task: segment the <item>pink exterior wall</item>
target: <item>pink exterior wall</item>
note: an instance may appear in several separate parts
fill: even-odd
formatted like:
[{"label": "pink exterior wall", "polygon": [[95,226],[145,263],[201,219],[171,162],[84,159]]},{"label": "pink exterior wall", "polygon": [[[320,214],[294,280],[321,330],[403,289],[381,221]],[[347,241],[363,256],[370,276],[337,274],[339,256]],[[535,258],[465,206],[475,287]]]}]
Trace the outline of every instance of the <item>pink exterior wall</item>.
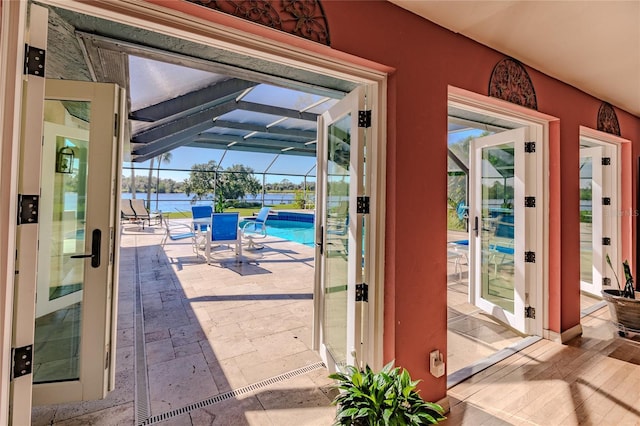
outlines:
[{"label": "pink exterior wall", "polygon": [[[397,364],[407,368],[415,378],[422,379],[422,396],[430,400],[442,398],[446,392],[446,378],[436,379],[428,373],[428,352],[437,348],[446,353],[447,318],[445,245],[446,241],[447,103],[447,86],[451,85],[481,94],[487,94],[490,75],[495,64],[506,56],[416,16],[387,2],[377,1],[323,1],[329,27],[332,49],[187,3],[150,0],[156,3],[276,40],[283,41],[339,58],[345,53],[392,67],[396,71],[390,75],[388,97],[387,218],[384,351],[385,361],[395,359]],[[560,118],[550,126],[550,154],[549,329],[561,332],[579,324],[579,125],[594,128],[601,101],[527,67],[537,94],[539,111]],[[636,193],[638,143],[640,139],[640,120],[616,108],[623,138],[632,140],[633,172],[630,171],[633,206],[637,206]],[[632,236],[635,242],[635,219]]]}]

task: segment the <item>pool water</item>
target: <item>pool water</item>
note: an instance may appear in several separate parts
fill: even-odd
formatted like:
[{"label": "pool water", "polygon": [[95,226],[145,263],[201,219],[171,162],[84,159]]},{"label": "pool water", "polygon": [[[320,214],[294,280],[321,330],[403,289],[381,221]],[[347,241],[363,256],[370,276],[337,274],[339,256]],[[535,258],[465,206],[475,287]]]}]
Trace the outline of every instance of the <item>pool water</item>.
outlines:
[{"label": "pool water", "polygon": [[[267,235],[310,246],[314,246],[314,242],[315,232],[313,223],[296,221],[268,219],[267,224]],[[244,220],[240,222],[241,229],[248,221]]]}]

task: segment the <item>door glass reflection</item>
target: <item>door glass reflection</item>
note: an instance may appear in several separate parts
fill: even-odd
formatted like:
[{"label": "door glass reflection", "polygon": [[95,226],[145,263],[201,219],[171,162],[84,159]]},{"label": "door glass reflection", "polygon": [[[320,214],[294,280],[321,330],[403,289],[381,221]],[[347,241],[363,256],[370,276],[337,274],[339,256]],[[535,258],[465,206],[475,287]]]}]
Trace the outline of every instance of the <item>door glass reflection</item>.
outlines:
[{"label": "door glass reflection", "polygon": [[337,365],[345,365],[347,358],[347,316],[348,300],[347,296],[348,280],[348,233],[350,170],[350,130],[351,118],[350,114],[328,127],[328,141],[327,176],[325,219],[326,228],[325,233],[324,256],[325,261],[324,330],[325,335],[324,342]]},{"label": "door glass reflection", "polygon": [[482,297],[492,303],[499,306],[509,312],[514,314],[514,279],[515,275],[514,254],[515,235],[514,230],[514,142],[482,148],[481,183],[481,208],[482,212],[481,225],[481,240],[482,244],[481,269]]},{"label": "door glass reflection", "polygon": [[[89,146],[88,141],[90,102],[73,102],[73,106],[63,101],[45,100],[45,113],[40,210],[38,269],[38,283],[36,311],[33,383],[74,380],[79,379],[79,367],[83,287],[86,259],[71,256],[85,253],[87,187]],[[70,107],[74,112],[74,116],[69,115]]]}]

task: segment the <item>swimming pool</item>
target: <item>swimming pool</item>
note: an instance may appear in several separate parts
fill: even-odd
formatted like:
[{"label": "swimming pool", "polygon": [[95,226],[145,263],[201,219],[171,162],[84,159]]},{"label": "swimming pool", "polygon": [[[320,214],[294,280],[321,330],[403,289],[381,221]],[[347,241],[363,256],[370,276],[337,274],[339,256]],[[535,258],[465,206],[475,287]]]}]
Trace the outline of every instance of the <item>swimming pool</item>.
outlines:
[{"label": "swimming pool", "polygon": [[[267,221],[267,235],[310,246],[314,246],[315,229],[313,223],[307,222],[275,219],[269,218]],[[241,229],[248,221],[244,220],[240,222]]]}]

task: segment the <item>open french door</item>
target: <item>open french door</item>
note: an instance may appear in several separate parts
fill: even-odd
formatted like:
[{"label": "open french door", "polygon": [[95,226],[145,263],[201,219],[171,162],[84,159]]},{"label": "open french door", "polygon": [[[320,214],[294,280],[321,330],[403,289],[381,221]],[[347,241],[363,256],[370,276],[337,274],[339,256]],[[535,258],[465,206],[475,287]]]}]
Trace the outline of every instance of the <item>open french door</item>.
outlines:
[{"label": "open french door", "polygon": [[364,269],[366,228],[369,222],[365,212],[365,172],[364,163],[366,142],[370,139],[370,130],[365,111],[366,87],[359,87],[318,118],[318,201],[316,208],[316,237],[317,245],[316,257],[315,326],[319,331],[316,335],[321,357],[331,372],[349,365],[366,363],[363,338],[366,334],[366,279]]},{"label": "open french door", "polygon": [[522,127],[473,140],[471,151],[471,221],[470,228],[472,267],[470,290],[471,303],[519,331],[526,333],[526,313],[528,308],[531,279],[526,270],[526,261],[531,252],[527,251],[528,242],[533,238],[531,226],[527,227],[526,209],[526,171],[525,144],[528,128]]},{"label": "open french door", "polygon": [[[586,138],[581,136],[580,164],[580,290],[600,298],[603,287],[612,285],[616,289],[615,275],[622,276],[618,254],[619,239],[618,220],[617,161],[617,151],[615,146]],[[606,261],[607,255],[616,269],[612,271]]]},{"label": "open french door", "polygon": [[[117,290],[117,252],[119,233],[118,178],[120,171],[123,99],[122,90],[113,84],[44,79],[40,76],[29,75],[25,84],[19,185],[21,210],[17,237],[18,255],[14,309],[13,345],[16,350],[10,410],[12,425],[30,424],[31,405],[98,399],[114,388]],[[39,51],[46,49],[47,10],[32,4],[30,12],[30,36],[40,40]]]}]

